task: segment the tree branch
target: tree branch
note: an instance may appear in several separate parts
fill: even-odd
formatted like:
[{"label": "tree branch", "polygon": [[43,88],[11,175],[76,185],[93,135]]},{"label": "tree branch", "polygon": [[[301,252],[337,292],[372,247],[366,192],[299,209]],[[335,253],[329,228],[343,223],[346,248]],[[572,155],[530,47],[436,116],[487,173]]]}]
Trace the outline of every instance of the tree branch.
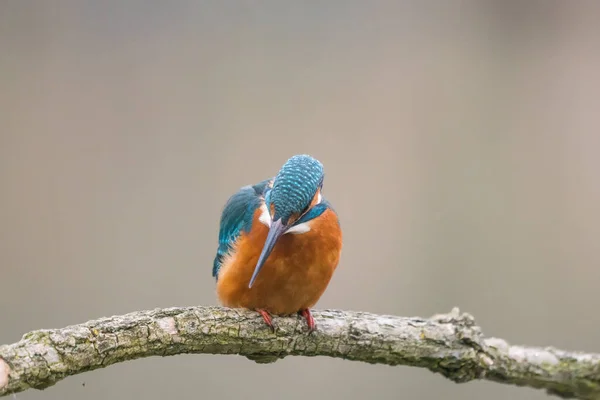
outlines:
[{"label": "tree branch", "polygon": [[328,310],[313,312],[318,330],[308,336],[304,321],[299,318],[274,318],[278,330],[272,334],[258,314],[242,310],[213,307],[188,307],[136,312],[92,321],[60,329],[34,331],[26,334],[18,343],[0,346],[0,397],[32,388],[44,389],[69,376],[137,358],[188,353],[223,354],[239,354],[259,363],[273,362],[288,355],[303,356],[326,356],[376,364],[405,365],[426,368],[459,383],[479,379],[544,389],[563,398],[600,399],[600,354],[588,354],[562,351],[551,348],[534,348],[508,345],[504,340],[484,337],[470,314],[460,314],[456,308],[449,314],[438,315],[428,319],[377,315],[360,312]]}]

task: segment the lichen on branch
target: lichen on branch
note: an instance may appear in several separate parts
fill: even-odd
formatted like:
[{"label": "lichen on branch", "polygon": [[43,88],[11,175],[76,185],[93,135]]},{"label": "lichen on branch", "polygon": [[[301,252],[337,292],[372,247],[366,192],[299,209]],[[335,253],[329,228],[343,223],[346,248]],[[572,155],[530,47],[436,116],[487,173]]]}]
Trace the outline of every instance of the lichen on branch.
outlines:
[{"label": "lichen on branch", "polygon": [[500,339],[484,337],[472,316],[454,309],[448,314],[442,314],[427,318],[387,316],[361,312],[331,310],[313,311],[318,331],[308,334],[301,318],[289,317],[275,318],[276,332],[272,334],[258,314],[245,310],[216,307],[186,307],[134,312],[125,315],[99,319],[59,329],[39,330],[25,334],[19,342],[0,346],[0,396],[32,389],[44,389],[69,376],[137,358],[197,353],[210,354],[237,354],[259,363],[270,363],[287,356],[325,356],[375,364],[404,365],[426,368],[458,383],[479,379],[542,389],[564,398],[600,399],[600,354],[575,353],[548,348],[512,346]]}]

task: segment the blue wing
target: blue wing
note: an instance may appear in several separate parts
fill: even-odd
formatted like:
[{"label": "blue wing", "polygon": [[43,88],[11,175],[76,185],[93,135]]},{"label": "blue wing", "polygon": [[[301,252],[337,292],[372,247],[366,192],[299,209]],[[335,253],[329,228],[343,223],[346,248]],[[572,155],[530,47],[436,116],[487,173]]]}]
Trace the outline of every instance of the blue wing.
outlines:
[{"label": "blue wing", "polygon": [[219,244],[213,266],[212,274],[215,279],[218,279],[218,274],[223,259],[231,249],[234,244],[242,232],[247,232],[251,229],[255,210],[259,207],[266,187],[270,180],[270,178],[252,186],[245,186],[229,198],[223,210],[220,221]]}]

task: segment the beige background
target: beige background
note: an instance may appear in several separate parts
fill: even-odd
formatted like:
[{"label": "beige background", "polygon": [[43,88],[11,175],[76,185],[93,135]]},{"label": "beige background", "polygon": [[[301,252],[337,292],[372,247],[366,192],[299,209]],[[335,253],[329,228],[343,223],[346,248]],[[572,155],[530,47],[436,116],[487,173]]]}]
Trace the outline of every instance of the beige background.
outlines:
[{"label": "beige background", "polygon": [[[314,1],[60,1],[3,0],[0,4],[0,343],[14,342],[29,330],[64,326],[94,318],[162,306],[216,304],[210,269],[216,248],[219,215],[225,200],[239,187],[272,176],[290,155],[307,152],[322,160],[326,169],[325,193],[339,212],[345,236],[341,265],[318,307],[425,316],[457,307],[474,314],[486,333],[517,343],[599,352],[600,118],[600,6],[598,2]],[[17,399],[262,399],[480,399],[544,399],[542,392],[483,382],[456,385],[422,369],[377,366],[320,358],[291,358],[263,367],[237,356],[196,356],[143,359],[72,377],[43,392],[24,392]]]}]

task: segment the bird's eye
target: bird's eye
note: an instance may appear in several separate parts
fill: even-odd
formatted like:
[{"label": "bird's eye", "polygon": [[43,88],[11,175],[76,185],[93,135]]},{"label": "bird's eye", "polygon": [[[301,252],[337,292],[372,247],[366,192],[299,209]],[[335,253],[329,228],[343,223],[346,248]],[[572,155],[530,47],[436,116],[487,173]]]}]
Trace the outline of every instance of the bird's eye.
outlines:
[{"label": "bird's eye", "polygon": [[308,211],[310,207],[310,202],[301,212],[299,215],[300,216],[304,215],[307,211],[308,213]]},{"label": "bird's eye", "polygon": [[[299,215],[301,216],[305,214],[310,210],[312,202],[312,199],[307,205],[301,212]],[[319,188],[317,200],[315,204],[315,205],[320,203],[321,196],[320,194],[320,190]]]}]

